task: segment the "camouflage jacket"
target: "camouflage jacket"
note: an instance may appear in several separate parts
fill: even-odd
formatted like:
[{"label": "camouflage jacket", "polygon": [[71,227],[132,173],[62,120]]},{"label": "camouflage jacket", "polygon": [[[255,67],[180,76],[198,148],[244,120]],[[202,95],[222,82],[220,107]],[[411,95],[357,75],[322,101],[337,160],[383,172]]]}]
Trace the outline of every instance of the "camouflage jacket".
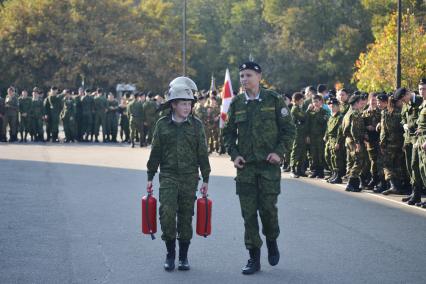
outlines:
[{"label": "camouflage jacket", "polygon": [[295,135],[295,129],[290,112],[282,97],[273,91],[265,89],[261,89],[258,100],[248,100],[245,93],[234,96],[228,111],[228,117],[223,130],[224,142],[232,161],[238,156],[242,156],[246,162],[256,162],[265,161],[269,153],[276,153],[282,158],[292,145]]},{"label": "camouflage jacket", "polygon": [[380,147],[402,148],[404,141],[403,137],[404,133],[403,127],[401,123],[401,110],[396,108],[392,113],[386,110],[382,111],[381,125],[380,140]]},{"label": "camouflage jacket", "polygon": [[165,175],[178,176],[184,174],[194,174],[198,175],[199,168],[204,182],[208,182],[211,169],[209,164],[206,138],[204,128],[200,120],[190,115],[187,120],[181,123],[177,123],[172,120],[172,116],[168,115],[159,119],[156,124],[153,137],[150,156],[147,165],[148,181],[152,181],[159,166],[161,175]]}]

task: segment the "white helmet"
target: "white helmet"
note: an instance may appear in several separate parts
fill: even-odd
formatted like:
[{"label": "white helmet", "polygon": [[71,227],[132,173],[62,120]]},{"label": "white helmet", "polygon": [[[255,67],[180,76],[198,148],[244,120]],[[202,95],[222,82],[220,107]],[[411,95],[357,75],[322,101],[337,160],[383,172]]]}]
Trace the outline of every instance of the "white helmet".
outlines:
[{"label": "white helmet", "polygon": [[176,85],[186,86],[186,88],[194,91],[198,91],[198,90],[197,86],[193,80],[187,77],[181,76],[182,77],[178,77],[172,80],[169,85],[170,88],[174,87]]},{"label": "white helmet", "polygon": [[167,101],[170,101],[178,99],[189,100],[194,100],[194,98],[193,91],[186,86],[184,85],[175,85],[171,87],[170,87],[167,98]]}]

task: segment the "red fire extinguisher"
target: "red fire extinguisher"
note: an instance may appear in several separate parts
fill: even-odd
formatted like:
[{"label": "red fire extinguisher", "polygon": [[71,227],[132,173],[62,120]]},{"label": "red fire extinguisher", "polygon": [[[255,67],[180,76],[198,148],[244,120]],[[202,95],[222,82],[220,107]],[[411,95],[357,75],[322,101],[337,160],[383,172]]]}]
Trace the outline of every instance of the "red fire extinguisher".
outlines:
[{"label": "red fire extinguisher", "polygon": [[196,232],[198,235],[206,237],[211,234],[211,224],[212,206],[212,202],[207,196],[207,194],[203,194],[203,196],[197,199],[197,221]]},{"label": "red fire extinguisher", "polygon": [[157,232],[157,223],[156,216],[157,202],[156,198],[151,195],[153,194],[149,192],[147,196],[143,196],[142,201],[142,232],[145,234],[150,234],[153,241],[155,238],[154,234]]}]

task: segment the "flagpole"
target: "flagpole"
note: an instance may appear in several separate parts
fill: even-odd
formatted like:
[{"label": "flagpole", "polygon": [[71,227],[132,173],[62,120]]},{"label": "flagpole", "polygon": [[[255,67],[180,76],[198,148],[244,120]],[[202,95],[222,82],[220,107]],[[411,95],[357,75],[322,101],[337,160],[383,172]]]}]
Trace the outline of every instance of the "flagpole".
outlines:
[{"label": "flagpole", "polygon": [[186,26],[187,8],[187,0],[184,0],[183,11],[183,32],[182,53],[183,74],[183,76],[186,76],[187,72],[186,59]]}]

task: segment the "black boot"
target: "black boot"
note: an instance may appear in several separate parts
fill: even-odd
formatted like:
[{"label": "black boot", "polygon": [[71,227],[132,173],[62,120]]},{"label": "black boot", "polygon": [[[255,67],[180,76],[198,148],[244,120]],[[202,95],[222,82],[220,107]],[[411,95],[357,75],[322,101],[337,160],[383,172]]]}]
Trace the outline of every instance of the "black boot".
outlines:
[{"label": "black boot", "polygon": [[299,178],[299,176],[297,172],[296,167],[292,167],[291,174],[290,176],[293,178]]},{"label": "black boot", "polygon": [[417,203],[421,202],[421,193],[422,189],[421,186],[415,185],[413,187],[413,192],[410,199],[408,201],[407,199],[407,204],[410,205],[415,205]]},{"label": "black boot", "polygon": [[345,191],[356,192],[359,190],[359,178],[349,177],[349,180],[347,185],[346,186]]},{"label": "black boot", "polygon": [[245,267],[242,268],[242,273],[246,275],[254,274],[256,272],[260,270],[260,248],[249,249],[250,258],[248,261],[248,262]]},{"label": "black boot", "polygon": [[190,243],[189,241],[185,242],[181,241],[179,241],[179,259],[178,270],[190,270],[190,267],[187,256],[188,250]]},{"label": "black boot", "polygon": [[402,193],[400,189],[400,185],[399,180],[398,180],[394,178],[390,179],[390,187],[389,189],[382,192],[383,195],[396,194],[400,194]]},{"label": "black boot", "polygon": [[268,250],[268,261],[271,266],[274,266],[278,264],[280,258],[280,254],[278,248],[276,240],[270,241],[267,240],[266,242]]},{"label": "black boot", "polygon": [[164,264],[164,268],[166,271],[170,271],[174,270],[175,266],[175,255],[176,255],[175,251],[176,241],[174,240],[170,241],[166,241],[166,245],[167,251],[166,259]]},{"label": "black boot", "polygon": [[377,175],[373,175],[372,177],[366,186],[368,189],[373,190],[376,185],[377,185],[379,181],[379,177]]},{"label": "black boot", "polygon": [[337,170],[336,175],[337,176],[333,179],[329,181],[329,183],[334,184],[341,184],[342,182],[342,176]]},{"label": "black boot", "polygon": [[316,178],[318,175],[317,170],[313,170],[312,173],[307,177],[312,178]]},{"label": "black boot", "polygon": [[332,179],[336,178],[337,172],[333,170],[330,177],[326,178],[326,180],[329,184]]},{"label": "black boot", "polygon": [[353,188],[353,192],[360,192],[362,191],[362,187],[360,187],[360,178],[355,178],[353,185],[354,189]]},{"label": "black boot", "polygon": [[134,148],[135,146],[134,140],[132,138],[131,140],[131,148]]},{"label": "black boot", "polygon": [[26,131],[24,134],[24,142],[26,143],[27,142],[27,138],[28,134]]}]

